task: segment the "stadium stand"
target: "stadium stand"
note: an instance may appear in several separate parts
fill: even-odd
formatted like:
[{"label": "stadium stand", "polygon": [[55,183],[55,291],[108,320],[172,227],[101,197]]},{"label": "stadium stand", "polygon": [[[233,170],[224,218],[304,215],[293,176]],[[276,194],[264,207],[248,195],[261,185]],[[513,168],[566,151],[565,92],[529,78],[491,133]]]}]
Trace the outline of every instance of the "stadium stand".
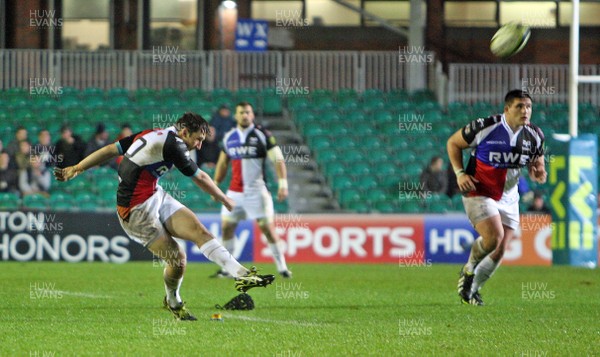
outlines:
[{"label": "stadium stand", "polygon": [[[14,88],[3,91],[0,101],[0,120],[5,123],[0,130],[0,138],[5,145],[12,141],[16,126],[25,125],[34,144],[38,130],[49,129],[53,144],[60,136],[60,127],[67,122],[85,142],[93,134],[97,123],[104,123],[112,141],[116,138],[123,123],[130,123],[134,132],[150,127],[166,127],[185,111],[196,111],[208,119],[221,103],[231,106],[242,99],[255,104],[259,118],[276,118],[278,122],[288,120],[292,123],[288,134],[290,142],[304,142],[323,180],[311,177],[300,184],[300,190],[314,191],[315,197],[334,198],[336,205],[327,207],[354,212],[404,213],[462,211],[460,196],[428,195],[415,200],[403,199],[398,195],[418,192],[419,175],[431,157],[439,155],[447,162],[444,143],[452,132],[470,120],[503,110],[485,101],[471,104],[451,102],[444,111],[431,92],[425,90],[412,93],[400,90],[386,92],[370,88],[359,94],[353,89],[328,90],[316,89],[307,94],[282,98],[272,87],[261,90],[242,88],[235,92],[224,88],[213,89],[210,93],[196,87],[186,90],[141,88],[131,92],[124,88],[113,88],[106,91],[92,86],[81,91],[66,86],[58,96],[31,96],[26,89]],[[85,173],[84,178],[61,184],[53,183],[49,197],[37,195],[21,197],[13,193],[0,193],[0,209],[18,208],[69,210],[113,210],[117,178],[114,168],[104,167]],[[175,171],[160,181],[164,188],[194,210],[201,212],[219,212],[220,206],[206,195],[175,177],[180,174]],[[550,105],[536,104],[532,119],[549,135],[556,132],[567,132],[567,104],[559,103]],[[582,102],[579,107],[580,131],[600,134],[598,107]],[[288,212],[290,208],[287,202],[275,202],[277,212]],[[270,168],[267,176],[269,189],[274,190],[275,174]],[[412,188],[399,187],[400,182],[416,183]],[[529,182],[531,189],[543,191],[544,187]],[[213,169],[205,169],[211,176]]]}]

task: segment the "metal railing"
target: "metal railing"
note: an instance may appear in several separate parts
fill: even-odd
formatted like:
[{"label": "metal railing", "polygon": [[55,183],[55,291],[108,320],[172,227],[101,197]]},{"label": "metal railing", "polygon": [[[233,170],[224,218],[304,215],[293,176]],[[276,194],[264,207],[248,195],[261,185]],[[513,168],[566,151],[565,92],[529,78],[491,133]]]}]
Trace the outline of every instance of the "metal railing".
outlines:
[{"label": "metal railing", "polygon": [[[535,102],[546,104],[559,103],[566,103],[568,99],[568,85],[569,65],[528,64],[501,65],[481,64],[450,64],[448,78],[448,101],[472,103],[479,102],[488,102],[492,104],[500,104],[507,91],[511,89],[525,89],[533,96]],[[579,87],[579,101],[600,106],[600,85],[592,83],[581,83]],[[580,75],[595,75],[600,74],[600,65],[580,65]]]},{"label": "metal railing", "polygon": [[[360,92],[369,88],[379,89],[384,91],[410,88],[407,74],[413,64],[402,62],[399,58],[399,53],[393,51],[375,52],[339,51],[332,52],[300,51],[253,53],[243,53],[227,51],[202,51],[186,52],[167,47],[146,51],[101,51],[95,52],[0,49],[0,89],[19,87],[28,88],[33,78],[51,79],[59,86],[79,88],[96,87],[104,89],[120,87],[132,90],[139,88],[174,88],[178,89],[199,88],[206,90],[225,88],[232,90],[247,88],[259,89],[277,86],[278,81],[291,78],[310,89],[334,89],[351,88]],[[434,53],[426,52],[430,61],[417,64],[425,68],[423,81],[431,90],[436,91],[437,76],[444,73],[437,71]]]}]

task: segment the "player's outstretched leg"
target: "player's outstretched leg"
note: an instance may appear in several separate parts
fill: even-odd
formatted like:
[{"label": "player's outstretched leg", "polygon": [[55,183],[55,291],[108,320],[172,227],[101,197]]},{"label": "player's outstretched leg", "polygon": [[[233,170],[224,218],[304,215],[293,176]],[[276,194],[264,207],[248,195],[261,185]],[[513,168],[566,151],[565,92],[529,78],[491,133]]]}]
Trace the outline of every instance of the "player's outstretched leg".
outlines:
[{"label": "player's outstretched leg", "polygon": [[256,286],[265,286],[270,284],[273,280],[271,275],[259,275],[242,266],[212,235],[199,221],[195,215],[188,208],[184,207],[173,214],[166,222],[167,230],[174,236],[194,242],[199,248],[202,254],[211,261],[219,265],[222,269],[226,271],[237,280],[248,281],[249,288]]},{"label": "player's outstretched leg", "polygon": [[[237,226],[237,222],[233,221],[228,221],[226,218],[222,217],[221,232],[222,240],[222,244],[229,253],[233,254],[235,247],[235,240],[234,233]],[[234,278],[227,271],[223,269],[219,269],[216,273],[209,277],[216,278]]]},{"label": "player's outstretched leg", "polygon": [[165,267],[163,272],[163,276],[165,289],[165,296],[163,302],[164,308],[170,311],[176,319],[192,321],[197,320],[187,309],[180,296],[180,288],[182,283],[186,265],[186,256],[184,251],[175,241],[171,236],[162,236],[151,243],[148,248],[151,252],[165,262]]}]

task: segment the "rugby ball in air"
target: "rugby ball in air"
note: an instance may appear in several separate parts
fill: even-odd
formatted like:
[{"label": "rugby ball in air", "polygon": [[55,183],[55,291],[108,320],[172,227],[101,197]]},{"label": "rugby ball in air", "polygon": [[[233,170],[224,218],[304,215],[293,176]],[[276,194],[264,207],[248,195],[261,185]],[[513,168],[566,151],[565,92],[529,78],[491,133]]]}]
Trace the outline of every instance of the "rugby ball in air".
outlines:
[{"label": "rugby ball in air", "polygon": [[514,23],[508,23],[500,28],[494,35],[491,40],[490,49],[495,56],[503,58],[512,56],[521,51],[527,43],[530,37],[531,32],[529,27]]}]

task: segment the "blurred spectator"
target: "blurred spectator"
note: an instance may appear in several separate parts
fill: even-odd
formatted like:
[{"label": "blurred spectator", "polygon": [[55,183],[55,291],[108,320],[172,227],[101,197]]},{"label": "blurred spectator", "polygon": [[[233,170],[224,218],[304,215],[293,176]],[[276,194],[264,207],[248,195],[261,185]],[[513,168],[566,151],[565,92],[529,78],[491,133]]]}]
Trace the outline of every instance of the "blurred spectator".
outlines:
[{"label": "blurred spectator", "polygon": [[121,130],[116,140],[117,141],[118,141],[133,134],[131,126],[128,124],[124,124],[121,126]]},{"label": "blurred spectator", "polygon": [[61,128],[61,137],[56,144],[57,166],[62,167],[72,166],[75,165],[84,158],[85,149],[85,145],[79,136],[73,134],[69,126],[66,125]]},{"label": "blurred spectator", "polygon": [[436,156],[431,159],[429,164],[423,171],[420,177],[420,180],[424,190],[436,193],[446,193],[448,185],[448,179],[446,171],[443,170],[443,160],[440,156]]},{"label": "blurred spectator", "polygon": [[2,140],[0,138],[0,153],[3,153],[4,151],[4,145]]},{"label": "blurred spectator", "polygon": [[11,160],[13,158],[15,154],[19,151],[19,143],[22,141],[27,141],[28,137],[28,133],[26,128],[22,126],[19,126],[16,131],[15,134],[15,139],[12,140],[6,147],[6,152],[11,156]]},{"label": "blurred spectator", "polygon": [[10,157],[8,153],[2,152],[4,153],[0,153],[0,192],[18,192],[17,175],[17,171],[9,167]]},{"label": "blurred spectator", "polygon": [[47,166],[53,166],[57,160],[53,159],[54,149],[51,144],[51,139],[49,131],[45,129],[41,129],[38,134],[38,141],[31,149],[32,154],[38,155],[42,158],[42,162]]},{"label": "blurred spectator", "polygon": [[198,166],[204,165],[211,168],[214,168],[219,156],[221,150],[217,141],[216,140],[216,129],[212,126],[210,126],[210,134],[203,142],[200,150],[197,150],[197,162]]},{"label": "blurred spectator", "polygon": [[[99,149],[107,145],[108,143],[108,132],[107,132],[104,124],[101,123],[97,125],[95,134],[88,142],[86,146],[85,155],[83,156],[87,156]],[[106,165],[109,163],[105,163],[101,165]]]},{"label": "blurred spectator", "polygon": [[460,190],[458,186],[456,175],[452,166],[450,162],[447,167],[446,173],[447,181],[447,187],[446,192],[447,196],[451,198],[458,193],[460,193]]},{"label": "blurred spectator", "polygon": [[19,143],[19,148],[18,152],[14,154],[15,167],[18,171],[26,169],[30,166],[31,152],[31,146],[29,142],[24,140]]},{"label": "blurred spectator", "polygon": [[51,182],[51,173],[45,166],[40,155],[32,155],[29,167],[19,172],[19,189],[23,196],[39,193],[47,196]]},{"label": "blurred spectator", "polygon": [[222,140],[225,134],[230,130],[236,126],[236,123],[232,116],[231,111],[227,105],[221,105],[216,113],[211,117],[210,125],[214,127],[216,131],[216,136],[215,140],[219,146],[222,146]]},{"label": "blurred spectator", "polygon": [[533,196],[532,204],[528,207],[527,212],[530,213],[536,213],[551,214],[550,210],[546,205],[544,198],[541,192],[535,192]]},{"label": "blurred spectator", "polygon": [[[131,126],[128,124],[124,124],[121,126],[121,130],[115,141],[118,141],[133,134]],[[122,160],[123,158],[122,154],[115,159],[115,163],[114,168],[116,169]]]}]

